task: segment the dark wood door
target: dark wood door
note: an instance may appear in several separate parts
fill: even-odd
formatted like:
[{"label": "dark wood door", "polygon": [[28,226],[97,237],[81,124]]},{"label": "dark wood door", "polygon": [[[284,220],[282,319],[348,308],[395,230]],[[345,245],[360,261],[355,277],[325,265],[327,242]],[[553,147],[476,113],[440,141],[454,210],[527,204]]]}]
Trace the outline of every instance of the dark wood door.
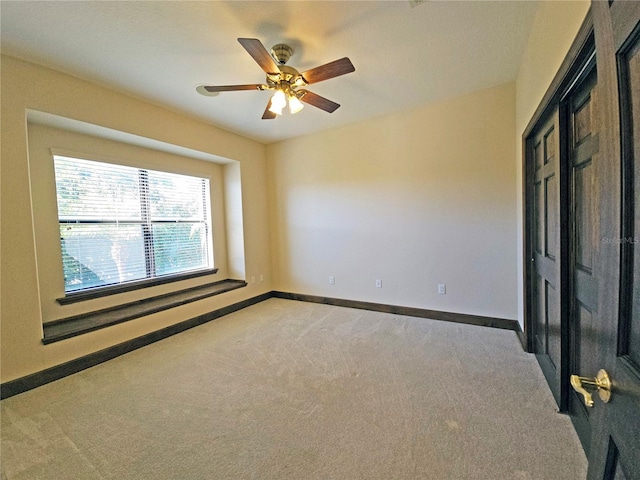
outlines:
[{"label": "dark wood door", "polygon": [[533,244],[531,259],[532,308],[534,349],[539,362],[558,404],[561,400],[561,366],[560,291],[560,266],[559,255],[560,237],[560,204],[558,109],[550,114],[548,119],[534,132],[529,142],[530,156],[533,160],[532,165],[533,188],[531,190],[532,197],[531,201],[533,218],[531,239]]},{"label": "dark wood door", "polygon": [[591,369],[579,374],[593,376],[597,369],[606,369],[613,382],[611,400],[607,404],[596,399],[590,413],[592,431],[588,479],[640,479],[640,5],[640,1],[593,1],[592,6],[597,56],[598,82],[600,94],[600,160],[597,167],[598,211],[600,228],[597,260],[599,321],[591,326],[596,343],[593,350],[587,353],[597,362],[579,367]]},{"label": "dark wood door", "polygon": [[[596,208],[598,191],[597,174],[599,159],[599,105],[596,63],[592,60],[587,62],[575,88],[571,90],[561,109],[567,117],[566,135],[568,150],[565,156],[567,183],[569,250],[569,277],[568,302],[569,368],[571,372],[597,372],[597,360],[593,354],[596,350],[595,325],[600,322],[598,307],[598,269],[596,264],[599,239],[599,219]],[[589,419],[590,409],[585,405],[583,397],[572,389],[568,399],[568,410],[585,451],[589,452],[591,432]]]},{"label": "dark wood door", "polygon": [[570,414],[585,451],[589,451],[591,433],[589,409],[582,403],[582,398],[571,389],[568,379],[571,373],[577,371],[590,371],[596,360],[592,354],[596,347],[593,324],[599,322],[598,301],[598,274],[596,263],[599,238],[596,171],[599,158],[598,86],[594,44],[592,40],[584,43],[572,69],[558,89],[557,102],[531,132],[527,139],[529,166],[528,176],[533,180],[528,188],[531,215],[529,236],[531,253],[530,277],[530,302],[532,347],[561,412]]}]

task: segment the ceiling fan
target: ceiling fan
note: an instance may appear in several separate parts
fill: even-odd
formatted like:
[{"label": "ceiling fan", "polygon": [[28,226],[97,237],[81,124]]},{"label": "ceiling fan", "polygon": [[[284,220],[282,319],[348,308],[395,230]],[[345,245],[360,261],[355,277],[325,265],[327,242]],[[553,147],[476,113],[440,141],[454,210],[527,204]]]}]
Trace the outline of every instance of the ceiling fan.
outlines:
[{"label": "ceiling fan", "polygon": [[282,115],[282,110],[288,102],[291,113],[296,113],[303,108],[303,102],[314,106],[330,113],[334,112],[340,105],[332,101],[303,88],[308,85],[349,73],[355,71],[355,67],[347,57],[313,68],[302,73],[298,72],[295,68],[285,65],[293,53],[293,49],[289,46],[284,44],[278,44],[273,47],[270,54],[258,39],[250,38],[238,38],[239,42],[263,70],[266,74],[266,84],[229,85],[223,86],[198,86],[198,91],[212,93],[228,91],[249,90],[271,90],[275,91],[264,112],[262,119],[274,119],[278,115]]}]

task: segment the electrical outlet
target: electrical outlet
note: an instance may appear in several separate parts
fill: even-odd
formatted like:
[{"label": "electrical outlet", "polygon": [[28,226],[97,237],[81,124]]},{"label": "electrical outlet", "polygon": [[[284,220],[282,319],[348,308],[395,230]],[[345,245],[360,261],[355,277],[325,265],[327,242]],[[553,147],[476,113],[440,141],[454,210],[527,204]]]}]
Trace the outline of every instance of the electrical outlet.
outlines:
[{"label": "electrical outlet", "polygon": [[376,288],[382,288],[382,280],[380,279],[376,279]]},{"label": "electrical outlet", "polygon": [[259,279],[260,282],[263,282],[264,280],[264,275],[262,274],[260,274]]},{"label": "electrical outlet", "polygon": [[438,294],[441,295],[445,295],[446,293],[446,284],[438,284]]},{"label": "electrical outlet", "polygon": [[333,276],[329,276],[329,283],[330,285],[334,285],[335,283],[335,277]]},{"label": "electrical outlet", "polygon": [[251,276],[251,283],[254,284],[256,280],[255,276]]}]

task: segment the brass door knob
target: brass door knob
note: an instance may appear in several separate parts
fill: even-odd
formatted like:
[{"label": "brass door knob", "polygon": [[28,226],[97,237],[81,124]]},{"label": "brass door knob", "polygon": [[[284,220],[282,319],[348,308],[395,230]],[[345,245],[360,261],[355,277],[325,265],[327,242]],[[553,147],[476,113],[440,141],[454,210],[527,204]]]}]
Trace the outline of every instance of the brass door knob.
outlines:
[{"label": "brass door knob", "polygon": [[595,378],[582,377],[575,375],[571,375],[570,380],[571,384],[575,391],[583,395],[586,406],[593,407],[593,399],[591,393],[586,390],[588,389],[597,390],[600,398],[604,403],[608,403],[611,397],[612,383],[610,377],[604,369],[601,369]]}]

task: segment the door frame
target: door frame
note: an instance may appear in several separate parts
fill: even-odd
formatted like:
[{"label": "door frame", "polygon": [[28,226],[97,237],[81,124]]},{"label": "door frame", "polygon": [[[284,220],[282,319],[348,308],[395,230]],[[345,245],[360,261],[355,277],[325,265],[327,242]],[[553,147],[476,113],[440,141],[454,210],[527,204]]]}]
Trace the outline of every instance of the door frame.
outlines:
[{"label": "door frame", "polygon": [[[533,136],[556,110],[559,110],[559,131],[566,131],[567,121],[565,98],[584,77],[584,72],[592,62],[595,49],[595,38],[592,14],[590,8],[575,38],[557,73],[553,79],[522,135],[523,201],[523,269],[524,301],[524,346],[527,352],[535,353],[534,291],[535,287],[533,276],[535,270],[530,262],[534,257],[535,240],[532,233],[535,224],[534,213],[533,187],[535,178],[535,160],[533,156]],[[560,385],[549,384],[558,405],[559,412],[567,413],[569,408],[570,344],[569,325],[570,305],[568,301],[570,290],[570,272],[571,266],[568,254],[571,240],[570,232],[561,231],[559,249],[560,274],[559,285],[561,356],[559,377]],[[561,134],[559,140],[559,175],[559,225],[567,225],[569,218],[569,179],[566,160],[569,146]],[[548,366],[538,358],[538,362],[546,377],[550,379]]]}]

